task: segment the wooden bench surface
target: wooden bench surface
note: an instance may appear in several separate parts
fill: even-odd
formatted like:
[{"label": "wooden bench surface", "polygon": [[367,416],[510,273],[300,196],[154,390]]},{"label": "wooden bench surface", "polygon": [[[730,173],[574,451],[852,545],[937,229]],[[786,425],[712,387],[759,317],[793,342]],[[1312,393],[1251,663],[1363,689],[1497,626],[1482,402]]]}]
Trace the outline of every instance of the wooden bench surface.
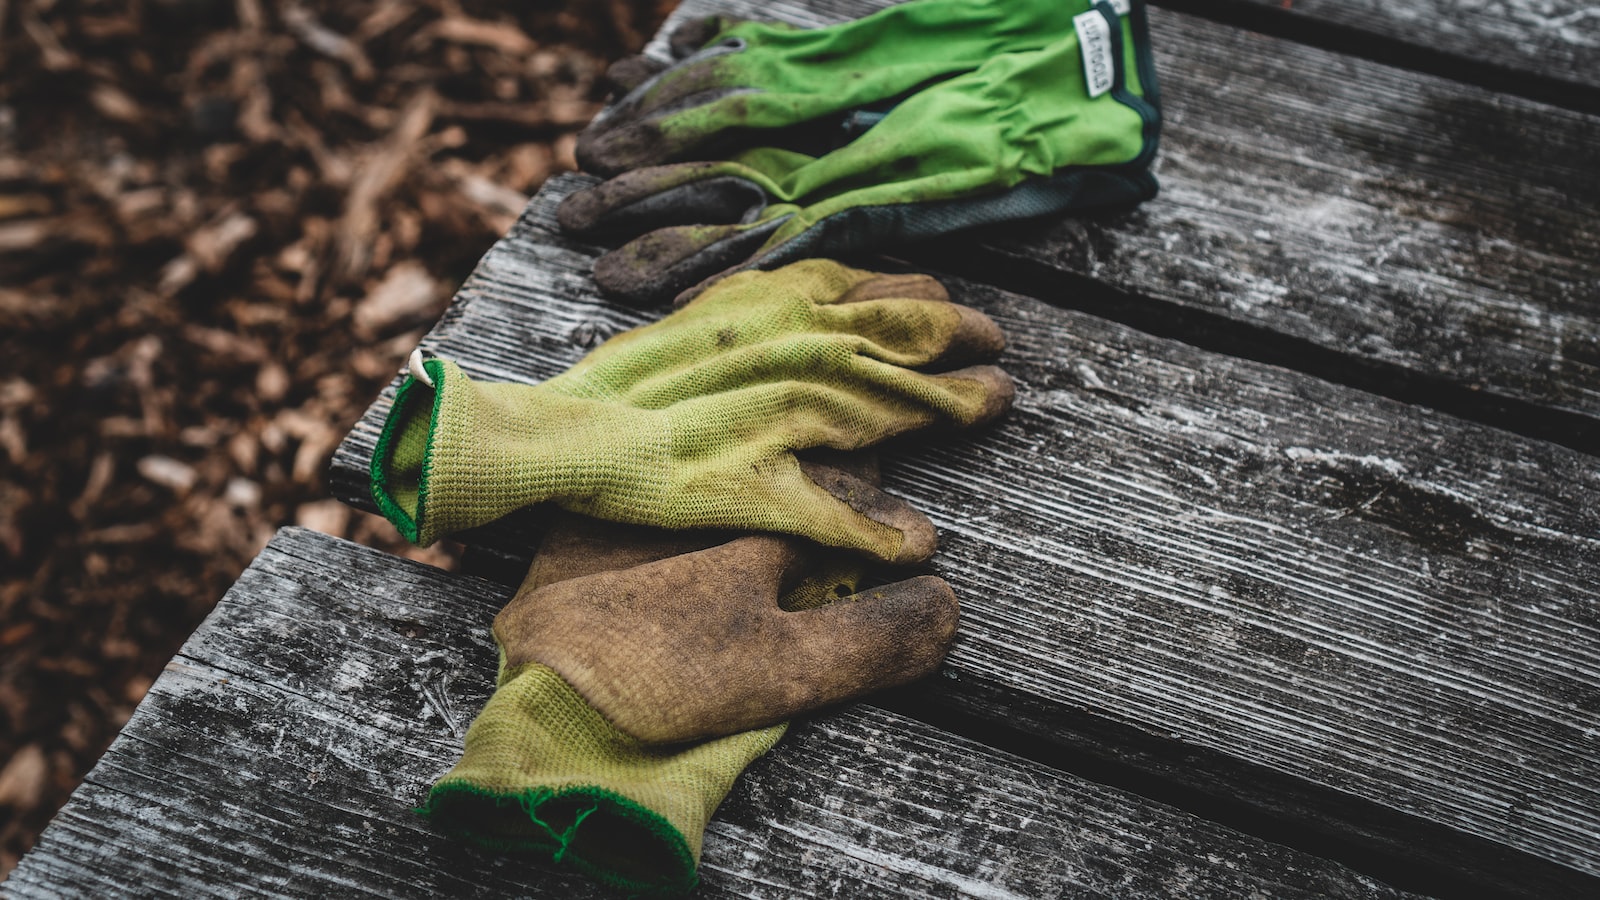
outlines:
[{"label": "wooden bench surface", "polygon": [[[189,897],[263,895],[300,897],[609,896],[589,883],[521,858],[478,851],[433,832],[411,809],[459,753],[460,736],[494,681],[495,649],[487,626],[511,590],[488,581],[451,575],[316,533],[292,528],[279,533],[175,658],[82,788],[5,885],[8,898],[58,897],[64,886],[91,896],[150,895]],[[1398,892],[1323,860],[1239,834],[1123,791],[1108,788],[878,708],[857,707],[801,724],[747,772],[708,830],[699,895],[711,897],[1046,897],[1087,894],[1214,897],[1394,898]]]},{"label": "wooden bench surface", "polygon": [[[996,289],[952,280],[956,296],[994,315],[1013,342],[1001,362],[1019,380],[1019,403],[1007,419],[980,439],[885,455],[885,486],[930,513],[943,535],[935,566],[963,600],[962,636],[925,702],[1134,764],[1188,785],[1260,804],[1420,861],[1511,882],[1538,871],[1555,886],[1569,874],[1536,858],[1600,872],[1600,757],[1596,757],[1600,503],[1600,471],[1582,454],[1268,366],[1224,356]],[[535,382],[577,361],[593,341],[646,318],[596,300],[586,276],[594,251],[559,237],[552,216],[559,195],[586,181],[572,176],[549,185],[510,235],[486,257],[426,346],[485,379]],[[336,491],[367,506],[365,464],[386,405],[378,403],[335,458]],[[535,545],[537,532],[509,524],[479,538],[509,552]]]},{"label": "wooden bench surface", "polygon": [[1449,73],[1451,77],[1593,110],[1600,109],[1600,11],[1585,0],[1386,0],[1167,0],[1162,6],[1271,27],[1276,31],[1411,68],[1427,67]]},{"label": "wooden bench surface", "polygon": [[[1431,895],[1594,896],[1600,888],[1600,426],[1600,103],[1593,103],[1600,19],[1571,1],[1452,10],[1417,0],[1357,5],[1189,1],[1227,23],[1162,9],[1150,13],[1166,114],[1157,199],[1129,213],[1012,227],[905,253],[905,264],[944,275],[955,296],[994,315],[1012,340],[1002,362],[1019,382],[1017,408],[995,428],[969,440],[886,450],[885,487],[930,513],[943,536],[934,564],[963,602],[961,634],[941,677],[878,702],[814,719],[753,770],[711,827],[705,890],[747,896],[1178,894],[1368,896],[1389,890],[1339,863]],[[455,757],[459,731],[486,694],[493,653],[484,627],[507,591],[290,531],[280,535],[156,687],[118,744],[6,887],[116,876],[117,829],[136,819],[154,846],[201,846],[241,873],[281,841],[310,860],[279,865],[265,893],[313,893],[344,878],[380,893],[498,887],[511,876],[562,893],[576,884],[448,845],[401,812]],[[562,371],[605,337],[656,317],[599,300],[587,273],[600,248],[563,237],[552,219],[559,198],[593,179],[555,179],[475,270],[424,345],[482,379],[534,383]],[[687,0],[673,20],[719,10],[812,25],[860,15],[882,4],[860,0]],[[331,477],[336,496],[371,509],[365,470],[393,385],[338,449]],[[509,579],[540,538],[537,509],[464,536]],[[295,771],[346,791],[325,803],[296,794],[279,770],[299,752],[328,763]],[[362,589],[382,598],[359,615],[424,623],[416,635],[299,606],[345,609]],[[250,661],[238,694],[212,685],[234,657]],[[234,624],[280,588],[291,611]],[[189,754],[185,727],[216,728],[221,746]],[[885,753],[902,768],[858,783],[862,761]],[[1371,60],[1354,56],[1350,33],[1387,34]],[[243,773],[214,793],[194,773],[232,767]],[[261,783],[281,809],[229,801]],[[376,673],[359,704],[327,686],[359,681]],[[974,783],[985,825],[956,800]],[[289,734],[309,749],[259,756]],[[362,753],[386,754],[382,777],[361,768]],[[246,710],[283,709],[274,732]],[[1463,76],[1479,57],[1499,76]],[[1168,856],[1127,854],[1150,839]]]}]

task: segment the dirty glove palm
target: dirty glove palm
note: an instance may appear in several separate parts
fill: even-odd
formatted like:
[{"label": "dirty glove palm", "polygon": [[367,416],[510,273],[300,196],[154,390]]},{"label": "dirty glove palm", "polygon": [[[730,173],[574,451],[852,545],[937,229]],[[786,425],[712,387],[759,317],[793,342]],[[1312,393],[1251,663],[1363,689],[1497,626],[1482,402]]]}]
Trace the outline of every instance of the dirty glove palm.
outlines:
[{"label": "dirty glove palm", "polygon": [[[814,610],[854,593],[861,571],[861,558],[837,553],[804,564],[805,577],[773,608],[773,592],[793,569],[795,542],[752,537],[703,552],[718,538],[611,524],[566,515],[546,540],[516,597],[496,619],[495,636],[502,649],[499,687],[467,733],[463,757],[431,790],[426,809],[441,826],[498,849],[532,849],[623,889],[649,894],[681,892],[694,884],[705,825],[742,770],[775,743],[786,728],[782,723],[699,741],[661,745],[647,743],[614,724],[633,717],[613,701],[619,688],[595,692],[595,673],[565,669],[567,679],[541,660],[564,665],[548,655],[546,614],[568,623],[595,622],[605,635],[629,627],[641,632],[659,628],[681,605],[704,605],[726,618],[716,633],[745,632],[722,657],[807,677],[782,648],[775,653],[739,623]],[[922,604],[889,603],[923,625],[898,624],[884,637],[856,640],[845,618],[806,619],[840,641],[860,647],[897,639],[885,660],[902,675],[915,676],[941,657],[956,610],[949,592],[910,582],[910,593],[929,597]],[[775,702],[755,718],[730,719],[717,713],[729,705],[717,695],[740,696],[743,671],[712,673],[721,677],[696,681],[699,673],[663,670],[694,662],[651,641],[652,648],[637,659],[638,668],[669,684],[680,696],[668,699],[674,722],[718,723],[670,734],[722,732],[800,707]],[[619,620],[612,605],[624,594],[635,604]],[[854,467],[861,478],[874,479],[871,465]],[[902,662],[912,657],[924,661],[911,670]],[[861,605],[883,605],[867,597]]]},{"label": "dirty glove palm", "polygon": [[823,260],[809,260],[772,273],[748,273],[729,279],[665,320],[615,336],[556,379],[534,386],[474,382],[449,361],[434,359],[422,363],[432,385],[413,376],[401,386],[373,459],[373,491],[379,506],[407,537],[424,545],[447,533],[487,523],[521,507],[548,501],[601,519],[678,529],[718,527],[792,534],[902,562],[926,559],[936,546],[931,522],[910,507],[849,476],[819,476],[793,453],[808,448],[860,449],[923,427],[968,427],[994,418],[1010,404],[1012,383],[994,366],[973,366],[931,375],[916,368],[942,369],[995,355],[1004,343],[997,326],[979,312],[950,303],[938,283],[923,276],[876,276]]},{"label": "dirty glove palm", "polygon": [[[1129,15],[1118,17],[1107,2],[1082,15],[1083,26],[1067,25],[1042,46],[996,56],[974,69],[915,91],[857,138],[818,157],[775,145],[747,150],[718,161],[686,162],[638,169],[568,198],[558,211],[561,225],[574,233],[613,240],[645,235],[596,261],[595,281],[607,294],[634,304],[656,301],[716,275],[745,267],[770,268],[804,256],[856,253],[981,225],[1149,199],[1157,190],[1148,166],[1156,148],[1159,120],[1142,3],[1134,3]],[[590,127],[611,135],[623,134],[627,116],[655,115],[646,102],[629,99],[613,115]],[[614,136],[635,152],[610,154],[633,164],[662,161]],[[1086,54],[1094,64],[1094,82],[1085,71]],[[677,152],[670,141],[662,146],[667,158]],[[736,92],[728,104],[747,99]]]}]

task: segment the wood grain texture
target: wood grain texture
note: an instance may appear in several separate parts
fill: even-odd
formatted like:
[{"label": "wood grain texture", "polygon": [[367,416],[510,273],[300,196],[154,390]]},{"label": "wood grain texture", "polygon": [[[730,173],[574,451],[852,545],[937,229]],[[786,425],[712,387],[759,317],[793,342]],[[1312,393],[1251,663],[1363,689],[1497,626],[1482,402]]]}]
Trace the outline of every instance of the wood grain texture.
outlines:
[{"label": "wood grain texture", "polygon": [[[492,685],[495,653],[487,626],[509,590],[487,582],[447,574],[312,532],[287,528],[274,539],[163,673],[116,743],[4,886],[12,898],[115,895],[341,897],[520,896],[611,897],[583,881],[525,859],[479,852],[435,834],[410,809],[458,754],[461,733]],[[1327,862],[1239,835],[1137,797],[1077,779],[884,711],[859,706],[804,723],[747,774],[709,829],[700,897],[952,897],[1161,896],[1396,897],[1396,892]]]},{"label": "wood grain texture", "polygon": [[[1199,320],[1193,327],[1241,331],[1268,356],[1300,367],[1312,361],[1301,346],[1328,356],[1323,377],[1361,376],[1374,390],[1404,378],[1452,391],[1462,405],[1527,404],[1579,414],[1590,429],[1583,439],[1600,449],[1600,119],[1155,8],[1150,16],[1165,120],[1157,163],[1162,194],[1133,212],[1001,228],[910,254],[920,263],[1102,311],[1156,321],[1182,314]],[[667,25],[714,10],[814,25],[858,16],[885,3],[877,0],[686,0]]]},{"label": "wood grain texture", "polygon": [[[1279,369],[1218,355],[992,288],[955,283],[957,294],[995,316],[1013,340],[1003,361],[1020,385],[1016,410],[981,439],[910,446],[885,455],[886,487],[930,513],[944,537],[937,567],[963,599],[963,630],[936,691],[956,706],[1069,745],[1085,720],[1155,737],[1203,760],[1161,772],[1445,869],[1473,873],[1506,890],[1585,893],[1600,870],[1600,476],[1591,457]],[[553,233],[554,202],[585,180],[572,176],[550,184],[464,288],[460,302],[425,342],[477,377],[537,381],[579,359],[589,338],[639,319],[596,299],[582,273],[592,252]],[[341,497],[363,503],[365,461],[387,401],[379,401],[337,454],[335,478]],[[515,527],[494,527],[479,536],[509,548],[532,545],[534,514]],[[1253,771],[1316,788],[1302,796],[1267,796]],[[1442,826],[1423,840],[1412,835],[1417,821]]]},{"label": "wood grain texture", "polygon": [[1285,20],[1299,24],[1299,33],[1311,34],[1332,26],[1350,31],[1350,36],[1389,46],[1397,57],[1407,48],[1428,60],[1400,64],[1428,68],[1435,65],[1453,74],[1471,66],[1492,71],[1496,77],[1516,79],[1519,75],[1543,83],[1546,92],[1557,95],[1563,87],[1570,93],[1600,89],[1600,8],[1586,0],[1298,0],[1162,0],[1162,5],[1206,15],[1226,14],[1238,10],[1256,13],[1251,19],[1266,28]]}]

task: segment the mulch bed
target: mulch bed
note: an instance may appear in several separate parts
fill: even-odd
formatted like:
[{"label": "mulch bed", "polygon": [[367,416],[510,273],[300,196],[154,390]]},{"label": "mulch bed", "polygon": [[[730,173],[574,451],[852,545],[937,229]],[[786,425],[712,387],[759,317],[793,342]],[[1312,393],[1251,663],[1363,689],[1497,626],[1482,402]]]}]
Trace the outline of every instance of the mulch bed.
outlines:
[{"label": "mulch bed", "polygon": [[9,871],[119,729],[172,654],[278,526],[297,523],[450,568],[452,550],[407,547],[388,524],[328,499],[324,477],[332,449],[441,311],[452,291],[548,175],[572,168],[573,136],[600,106],[605,62],[641,46],[676,0],[557,0],[511,5],[470,0],[0,0],[0,479],[0,879]]}]

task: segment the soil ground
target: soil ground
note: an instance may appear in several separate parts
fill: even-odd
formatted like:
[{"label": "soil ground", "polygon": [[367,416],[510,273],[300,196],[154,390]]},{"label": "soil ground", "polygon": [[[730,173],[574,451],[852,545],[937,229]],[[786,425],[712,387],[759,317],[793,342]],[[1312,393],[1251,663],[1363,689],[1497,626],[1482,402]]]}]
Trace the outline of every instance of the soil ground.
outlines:
[{"label": "soil ground", "polygon": [[514,5],[465,0],[0,0],[0,876],[2,880],[115,735],[169,658],[278,526],[297,523],[450,568],[452,550],[409,548],[383,520],[353,512],[327,497],[325,474],[331,451],[439,313],[459,283],[548,175],[571,168],[573,137],[600,106],[605,63],[641,46],[676,0],[532,0]]}]

